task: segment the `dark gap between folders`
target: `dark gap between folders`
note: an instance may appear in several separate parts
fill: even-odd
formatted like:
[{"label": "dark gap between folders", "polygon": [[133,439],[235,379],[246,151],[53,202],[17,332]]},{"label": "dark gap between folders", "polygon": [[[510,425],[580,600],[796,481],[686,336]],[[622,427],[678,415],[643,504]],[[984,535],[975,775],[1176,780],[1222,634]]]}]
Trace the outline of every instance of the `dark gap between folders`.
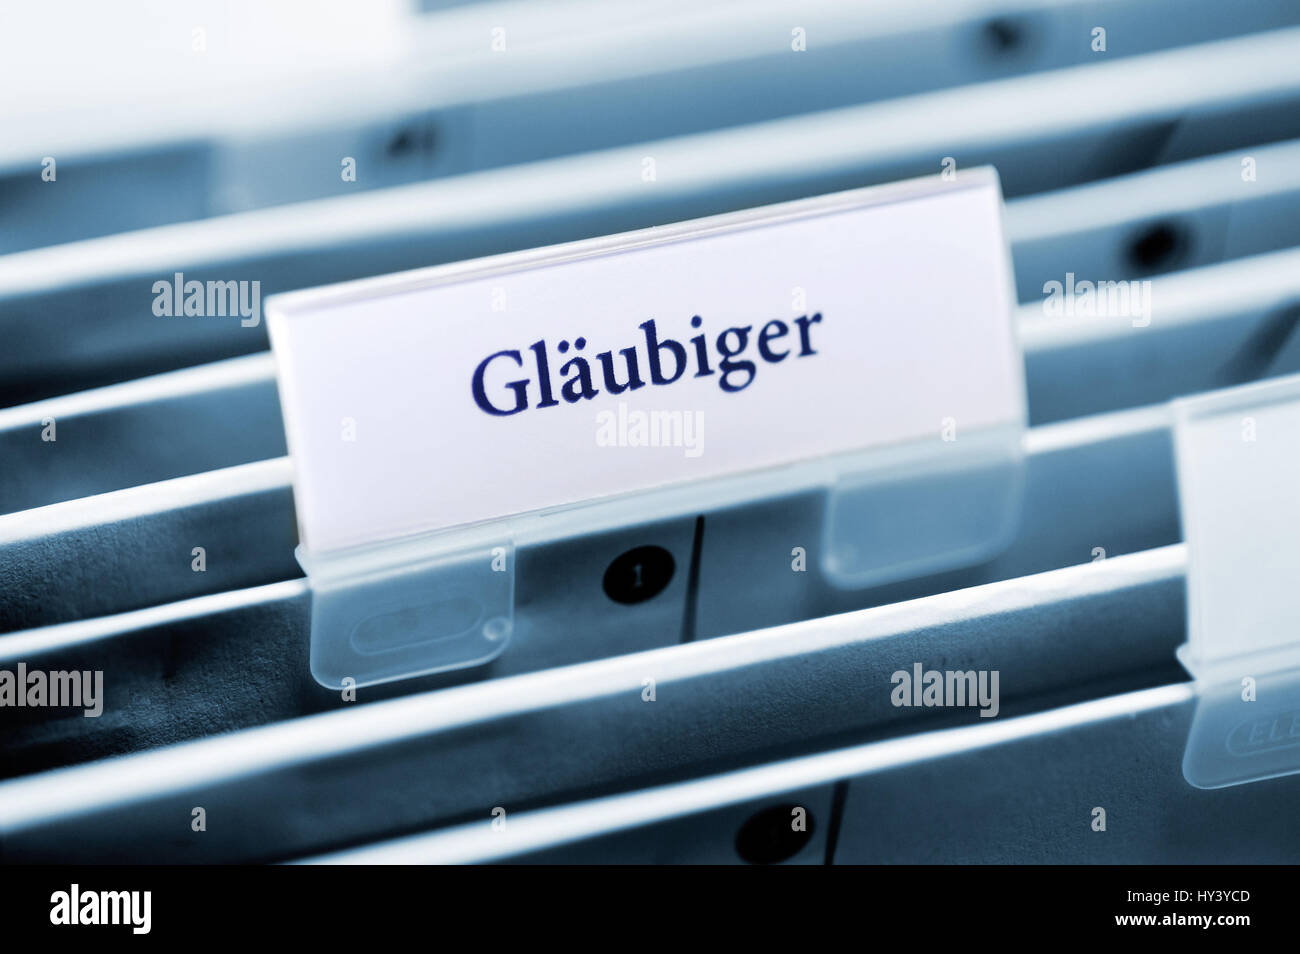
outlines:
[{"label": "dark gap between folders", "polygon": [[702,514],[696,518],[687,583],[682,632],[682,643],[691,642],[696,639],[696,621],[699,583],[700,565],[705,518]]}]

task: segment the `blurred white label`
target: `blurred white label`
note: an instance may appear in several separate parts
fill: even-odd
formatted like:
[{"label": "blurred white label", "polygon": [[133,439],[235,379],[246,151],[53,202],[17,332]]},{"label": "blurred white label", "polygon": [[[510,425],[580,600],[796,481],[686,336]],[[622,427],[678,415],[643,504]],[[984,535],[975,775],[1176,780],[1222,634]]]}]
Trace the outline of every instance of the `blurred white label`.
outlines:
[{"label": "blurred white label", "polygon": [[1281,650],[1300,668],[1300,587],[1300,552],[1293,547],[1300,524],[1300,443],[1300,376],[1292,376],[1184,398],[1175,402],[1175,440],[1182,528],[1190,553],[1187,571],[1188,641],[1185,660],[1199,672],[1224,660]]},{"label": "blurred white label", "polygon": [[963,433],[1025,421],[1023,368],[1011,321],[1010,273],[998,184],[992,172],[974,169],[952,182],[930,179],[821,197],[667,227],[282,296],[266,302],[296,483],[296,506],[306,548],[319,552],[702,479],[733,475],[844,452],[919,441],[947,442],[959,454]]}]

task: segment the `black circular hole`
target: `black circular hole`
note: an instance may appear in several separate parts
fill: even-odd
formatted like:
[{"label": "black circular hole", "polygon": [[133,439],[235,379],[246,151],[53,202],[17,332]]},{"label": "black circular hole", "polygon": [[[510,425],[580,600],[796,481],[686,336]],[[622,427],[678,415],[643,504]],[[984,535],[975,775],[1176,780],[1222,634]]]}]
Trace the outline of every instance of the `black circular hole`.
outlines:
[{"label": "black circular hole", "polygon": [[1008,17],[997,17],[986,22],[981,31],[981,40],[986,51],[997,58],[1015,54],[1026,47],[1029,35],[1028,28],[1023,21]]},{"label": "black circular hole", "polygon": [[[735,850],[742,860],[751,864],[770,864],[782,862],[798,854],[811,840],[814,830],[814,820],[811,812],[793,804],[780,804],[760,810],[746,820],[738,830],[735,841]],[[801,816],[803,824],[797,824]]]},{"label": "black circular hole", "polygon": [[635,548],[620,555],[608,566],[603,579],[603,589],[608,597],[618,603],[630,605],[648,600],[661,593],[671,580],[675,569],[675,562],[670,552],[662,547],[649,545]]},{"label": "black circular hole", "polygon": [[425,126],[409,126],[397,131],[388,141],[385,147],[385,151],[390,158],[398,159],[405,158],[418,153],[432,154],[435,142],[435,133],[433,128]]},{"label": "black circular hole", "polygon": [[415,138],[409,130],[399,130],[389,141],[385,149],[388,155],[395,158],[407,155],[415,149]]},{"label": "black circular hole", "polygon": [[1158,271],[1171,269],[1186,253],[1189,243],[1185,230],[1170,222],[1158,222],[1147,226],[1132,237],[1129,245],[1128,255],[1131,265],[1140,271]]}]

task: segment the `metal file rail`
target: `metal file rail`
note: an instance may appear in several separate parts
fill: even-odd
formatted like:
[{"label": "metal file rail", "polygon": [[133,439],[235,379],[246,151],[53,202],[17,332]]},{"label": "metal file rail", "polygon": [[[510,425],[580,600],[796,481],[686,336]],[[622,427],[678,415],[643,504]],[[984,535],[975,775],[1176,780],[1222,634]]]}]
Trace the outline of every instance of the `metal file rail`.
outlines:
[{"label": "metal file rail", "polygon": [[[264,86],[249,81],[249,92],[215,118],[193,108],[193,91],[185,84],[151,110],[68,123],[57,109],[27,118],[0,147],[0,189],[12,218],[0,239],[0,251],[14,251],[184,220],[367,190],[952,87],[1152,52],[1297,25],[1300,13],[1289,0],[1259,0],[1231,7],[1206,0],[972,0],[905,9],[877,3],[853,8],[826,0],[799,5],[797,19],[807,47],[795,53],[791,10],[786,2],[746,3],[743,20],[730,7],[705,4],[550,4],[534,11],[522,4],[482,4],[393,22],[402,37],[378,81],[372,66],[340,65],[309,77],[291,92],[294,109],[267,122]],[[59,156],[59,188],[51,190],[40,179],[39,156]],[[484,39],[499,25],[510,35],[509,57],[494,53]],[[358,161],[356,181],[342,181],[337,156]],[[1093,48],[1099,25],[1106,30],[1104,51]],[[675,108],[686,97],[692,109]]]},{"label": "metal file rail", "polygon": [[[0,783],[0,839],[4,860],[279,860],[474,819],[490,820],[493,806],[520,812],[577,798],[616,793],[908,733],[957,725],[979,737],[985,721],[972,710],[919,710],[892,706],[890,673],[912,665],[1001,670],[1000,724],[1100,695],[1162,685],[1180,677],[1171,652],[1183,633],[1182,548],[1175,546],[876,609],[434,692],[369,703]],[[206,808],[208,832],[190,831],[192,807]],[[646,679],[654,680],[655,700],[645,701]]]},{"label": "metal file rail", "polygon": [[[21,774],[347,706],[340,695],[317,686],[305,667],[310,595],[282,538],[293,533],[287,462],[274,461],[237,468],[226,476],[244,492],[222,497],[212,475],[177,480],[195,493],[188,507],[173,486],[171,503],[160,507],[153,487],[60,505],[55,528],[0,542],[6,592],[27,594],[9,607],[9,627],[33,626],[0,636],[0,666],[105,671],[106,715],[88,720],[78,711],[28,710],[22,718],[8,710],[5,774]],[[487,667],[365,689],[360,698],[368,701],[512,675],[988,584],[1007,583],[1047,571],[1148,551],[1179,540],[1167,409],[1156,407],[1034,429],[1028,435],[1026,506],[1020,533],[1008,552],[984,566],[881,588],[847,592],[789,570],[789,539],[799,532],[800,507],[775,503],[734,516],[735,536],[715,546],[708,516],[698,559],[692,552],[692,527],[646,525],[521,550],[520,631],[509,650]],[[616,605],[600,589],[605,568],[619,553],[648,542],[667,547],[682,567],[665,591],[644,604]],[[191,572],[190,547],[197,538],[209,544],[208,572]],[[794,502],[813,512],[819,504],[811,498]],[[691,561],[698,560],[695,587],[689,586]]]},{"label": "metal file rail", "polygon": [[[0,331],[11,345],[0,359],[0,401],[11,404],[265,349],[264,326],[233,319],[161,319],[152,313],[154,283],[182,273],[186,280],[257,282],[262,297],[281,291],[625,230],[910,176],[940,173],[942,157],[952,156],[961,167],[995,164],[1008,197],[1071,186],[1158,165],[1300,136],[1300,68],[1293,54],[1300,30],[1292,29],[733,128],[368,193],[154,229],[10,255],[0,259]],[[642,158],[657,160],[656,182],[641,180]]]},{"label": "metal file rail", "polygon": [[[1286,349],[1300,296],[1299,269],[1287,256],[1265,256],[1237,267],[1195,272],[1199,266],[1280,249],[1300,243],[1300,142],[1253,150],[1261,181],[1243,183],[1236,154],[1181,164],[1008,203],[1007,215],[1016,270],[1026,303],[1019,316],[1027,357],[1031,423],[1041,423],[1159,401],[1176,395],[1300,368],[1300,357]],[[259,353],[0,410],[0,453],[14,464],[0,473],[0,514],[285,454],[272,357]],[[1044,314],[1042,286],[1072,273],[1082,280],[1146,280],[1133,261],[1133,243],[1165,227],[1177,231],[1168,262],[1147,263],[1186,269],[1180,276],[1154,280],[1150,326],[1125,328],[1126,315],[1073,320]],[[58,452],[32,435],[44,435],[47,420],[55,422]],[[1193,338],[1213,330],[1215,338],[1208,348]],[[1081,377],[1059,372],[1082,364],[1089,370]]]},{"label": "metal file rail", "polygon": [[[309,862],[355,864],[525,862],[556,863],[731,863],[770,859],[799,864],[983,863],[988,864],[1170,864],[1293,863],[1300,825],[1288,807],[1300,793],[1297,777],[1205,792],[1186,785],[1179,767],[1197,696],[1191,684],[1176,683],[1015,717],[1006,722],[925,732],[573,803],[506,815],[504,828],[490,814],[454,827],[304,859]],[[790,840],[791,806],[804,808],[810,836],[804,845]],[[771,857],[773,843],[790,849],[789,857]],[[1094,828],[1097,808],[1105,811],[1105,829]],[[759,821],[758,836],[745,835]]]}]

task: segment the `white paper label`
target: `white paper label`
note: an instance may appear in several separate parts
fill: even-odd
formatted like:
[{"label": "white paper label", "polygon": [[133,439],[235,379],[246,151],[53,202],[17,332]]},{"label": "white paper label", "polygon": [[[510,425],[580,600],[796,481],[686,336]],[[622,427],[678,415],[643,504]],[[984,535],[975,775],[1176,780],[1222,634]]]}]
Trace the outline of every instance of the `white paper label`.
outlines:
[{"label": "white paper label", "polygon": [[1300,525],[1300,450],[1295,439],[1300,432],[1300,376],[1292,376],[1181,399],[1176,404],[1175,430],[1181,519],[1190,557],[1187,575],[1189,638],[1192,661],[1203,664],[1288,648],[1294,658],[1300,630],[1300,556],[1294,544]]},{"label": "white paper label", "polygon": [[1023,369],[1011,322],[1010,273],[996,177],[976,169],[951,182],[931,179],[845,193],[635,233],[283,296],[266,303],[290,448],[295,460],[296,504],[305,546],[314,553],[690,481],[732,475],[843,452],[921,440],[960,442],[963,433],[1025,420]]}]

